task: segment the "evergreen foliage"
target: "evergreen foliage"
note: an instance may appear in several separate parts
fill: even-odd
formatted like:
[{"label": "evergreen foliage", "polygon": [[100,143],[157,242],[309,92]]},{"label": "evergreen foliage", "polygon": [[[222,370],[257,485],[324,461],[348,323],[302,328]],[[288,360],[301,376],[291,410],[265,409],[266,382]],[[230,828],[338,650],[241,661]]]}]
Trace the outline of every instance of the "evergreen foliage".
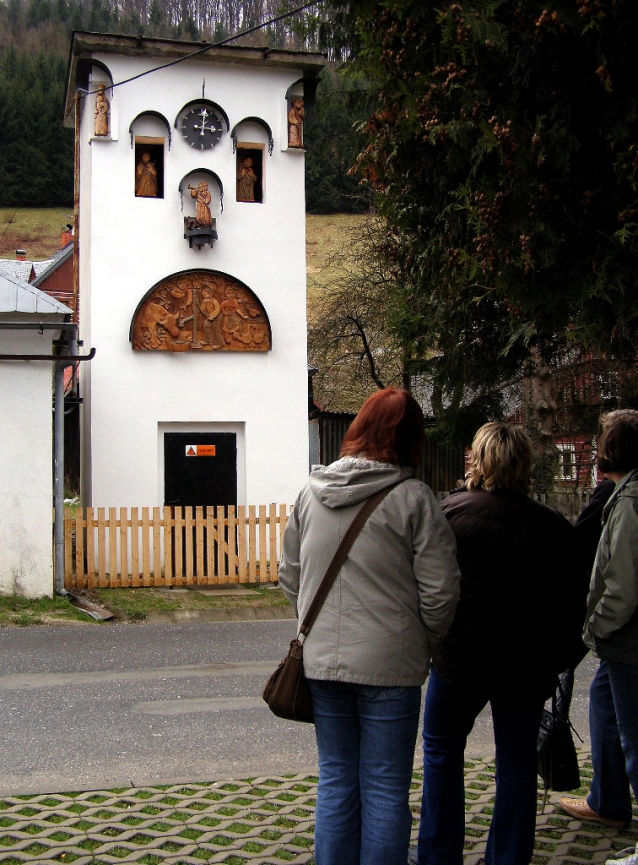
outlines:
[{"label": "evergreen foliage", "polygon": [[306,208],[309,213],[354,213],[369,210],[371,199],[369,190],[361,187],[360,178],[350,173],[365,142],[359,128],[372,110],[376,97],[369,89],[355,81],[344,82],[338,72],[326,68],[322,76],[313,110],[307,112],[304,133],[305,138],[309,143],[306,159]]},{"label": "evergreen foliage", "polygon": [[503,407],[504,384],[579,353],[607,357],[634,369],[638,351],[638,90],[638,5],[630,0],[445,0],[359,0],[355,3],[329,0],[330,14],[317,28],[332,29],[333,52],[350,52],[349,68],[369,80],[381,95],[366,124],[367,143],[357,163],[388,226],[381,252],[394,279],[393,326],[402,343],[413,345],[411,373],[432,377],[432,406],[444,428],[465,434]]},{"label": "evergreen foliage", "polygon": [[[281,13],[280,0],[216,0],[212,3],[201,0],[51,0],[0,0],[0,207],[71,206],[73,201],[73,132],[62,127],[63,102],[70,34],[75,30],[217,42]],[[308,197],[312,212],[355,211],[366,206],[359,200],[357,179],[346,176],[358,153],[352,123],[367,116],[365,91],[357,90],[352,97],[342,92],[341,85],[329,74],[324,88],[330,98],[318,100],[316,111],[308,110],[306,140],[312,143],[309,149]],[[314,49],[311,35],[299,33],[294,15],[244,38],[236,44],[268,45],[286,49]]]}]

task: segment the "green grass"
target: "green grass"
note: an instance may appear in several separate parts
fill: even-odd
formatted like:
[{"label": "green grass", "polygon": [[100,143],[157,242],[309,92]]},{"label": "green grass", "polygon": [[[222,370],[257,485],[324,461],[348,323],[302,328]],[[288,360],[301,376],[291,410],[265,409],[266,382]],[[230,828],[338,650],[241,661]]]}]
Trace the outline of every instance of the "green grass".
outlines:
[{"label": "green grass", "polygon": [[[202,611],[244,608],[289,607],[288,603],[280,589],[273,586],[248,584],[244,587],[251,590],[251,595],[205,595],[195,589],[176,591],[168,589],[143,588],[127,589],[97,589],[85,592],[76,592],[112,612],[118,620],[144,621],[154,613],[182,611]],[[88,624],[104,624],[79,610],[63,597],[28,599],[16,595],[0,596],[0,627],[19,627],[76,622]]]},{"label": "green grass", "polygon": [[36,209],[16,208],[0,208],[0,258],[14,259],[16,248],[25,249],[27,260],[46,260],[61,248],[61,230],[64,225],[73,221],[73,207],[70,208],[40,208]]},{"label": "green grass", "polygon": [[16,595],[0,596],[0,627],[14,626],[23,627],[44,624],[57,624],[72,621],[92,621],[86,614],[79,611],[65,599],[57,596],[50,598],[27,599]]},{"label": "green grass", "polygon": [[255,608],[289,606],[281,590],[272,586],[260,584],[247,584],[241,587],[248,589],[255,594],[245,595],[205,595],[195,589],[180,591],[152,588],[130,588],[96,589],[87,594],[94,601],[114,613],[119,619],[143,621],[153,613],[185,611],[202,611],[220,609]]}]

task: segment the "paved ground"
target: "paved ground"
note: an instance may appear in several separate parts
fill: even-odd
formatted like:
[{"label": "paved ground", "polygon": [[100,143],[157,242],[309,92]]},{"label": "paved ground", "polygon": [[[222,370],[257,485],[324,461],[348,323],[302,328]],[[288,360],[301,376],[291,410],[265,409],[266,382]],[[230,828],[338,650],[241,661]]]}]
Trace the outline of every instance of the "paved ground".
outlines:
[{"label": "paved ground", "polygon": [[[312,863],[313,828],[316,776],[304,774],[281,777],[265,777],[231,781],[41,795],[7,796],[0,798],[0,865],[24,863],[69,863],[99,865],[125,862],[146,865],[200,865],[206,863],[277,865],[287,862]],[[601,865],[609,855],[638,841],[638,820],[626,830],[619,831],[572,819],[553,806],[560,794],[551,794],[544,814],[538,816],[535,854],[532,862],[547,865]],[[465,865],[480,865],[494,797],[494,767],[491,759],[474,759],[466,763],[467,821]],[[411,798],[416,828],[418,821],[421,775],[416,771]],[[587,752],[581,752],[582,780],[586,786],[591,773]]]}]

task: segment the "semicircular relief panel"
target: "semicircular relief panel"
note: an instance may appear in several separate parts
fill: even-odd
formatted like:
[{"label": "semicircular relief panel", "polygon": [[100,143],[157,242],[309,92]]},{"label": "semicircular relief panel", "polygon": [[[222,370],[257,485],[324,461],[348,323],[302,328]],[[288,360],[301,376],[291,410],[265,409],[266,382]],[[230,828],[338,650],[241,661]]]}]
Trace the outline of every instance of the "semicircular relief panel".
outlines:
[{"label": "semicircular relief panel", "polygon": [[237,351],[242,352],[269,351],[271,347],[271,332],[267,315],[257,296],[239,280],[217,271],[197,270],[173,275],[156,284],[146,295],[138,306],[131,325],[130,338],[133,350],[172,351]]}]

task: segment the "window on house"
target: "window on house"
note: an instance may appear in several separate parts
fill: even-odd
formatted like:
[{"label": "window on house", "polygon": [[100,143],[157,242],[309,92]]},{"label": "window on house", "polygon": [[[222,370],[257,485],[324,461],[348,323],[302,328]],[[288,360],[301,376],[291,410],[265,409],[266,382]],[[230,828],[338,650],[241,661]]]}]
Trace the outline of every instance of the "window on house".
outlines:
[{"label": "window on house", "polygon": [[559,458],[559,465],[558,472],[556,476],[556,480],[575,480],[577,476],[576,455],[575,445],[571,444],[558,444]]},{"label": "window on house", "polygon": [[134,188],[136,198],[163,198],[164,194],[164,138],[144,136],[135,136],[135,157]]},{"label": "window on house", "polygon": [[236,201],[241,202],[249,202],[262,203],[264,191],[264,145],[238,143],[236,153]]}]

